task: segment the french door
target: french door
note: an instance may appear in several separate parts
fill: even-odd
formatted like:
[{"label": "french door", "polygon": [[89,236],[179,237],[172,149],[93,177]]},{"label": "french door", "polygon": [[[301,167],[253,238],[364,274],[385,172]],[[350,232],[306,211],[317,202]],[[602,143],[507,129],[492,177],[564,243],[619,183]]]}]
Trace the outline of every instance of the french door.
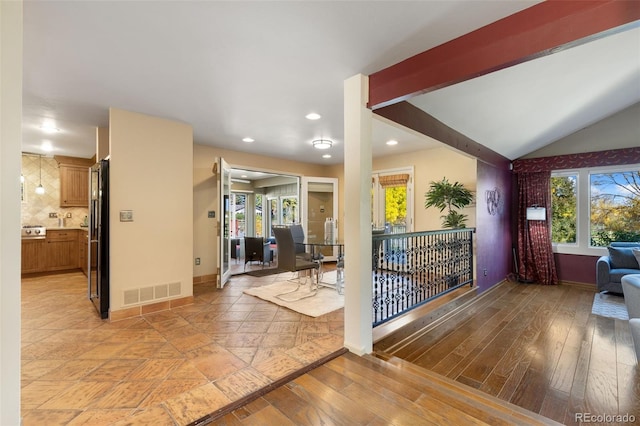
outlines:
[{"label": "french door", "polygon": [[218,232],[216,241],[217,251],[219,255],[219,270],[217,276],[217,287],[222,289],[231,276],[230,266],[231,260],[230,236],[231,222],[231,208],[230,210],[231,194],[230,167],[223,158],[218,158],[217,167],[217,179],[218,183],[219,205],[218,210],[219,214],[217,224]]}]

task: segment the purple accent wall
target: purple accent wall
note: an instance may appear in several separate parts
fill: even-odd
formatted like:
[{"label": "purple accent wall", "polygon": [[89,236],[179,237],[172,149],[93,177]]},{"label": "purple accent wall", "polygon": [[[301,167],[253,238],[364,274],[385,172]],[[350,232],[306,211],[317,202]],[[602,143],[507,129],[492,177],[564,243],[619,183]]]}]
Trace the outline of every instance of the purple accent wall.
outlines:
[{"label": "purple accent wall", "polygon": [[590,284],[596,284],[596,263],[600,256],[577,255],[567,254],[560,254],[556,253],[555,258],[557,274],[560,281],[567,281]]},{"label": "purple accent wall", "polygon": [[477,166],[476,221],[476,283],[481,292],[504,280],[511,273],[513,261],[512,250],[512,210],[513,200],[511,171],[496,168],[478,160]]}]

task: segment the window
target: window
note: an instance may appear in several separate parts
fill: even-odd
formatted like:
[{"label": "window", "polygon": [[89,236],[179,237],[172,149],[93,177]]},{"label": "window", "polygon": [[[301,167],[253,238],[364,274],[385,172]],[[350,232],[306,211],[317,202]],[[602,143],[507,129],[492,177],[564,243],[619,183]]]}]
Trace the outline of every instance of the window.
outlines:
[{"label": "window", "polygon": [[287,197],[281,197],[281,207],[282,217],[281,224],[286,225],[291,225],[299,222],[298,215],[298,196],[289,196]]},{"label": "window", "polygon": [[613,241],[640,241],[640,164],[630,166],[606,167],[552,172],[551,181],[551,196],[552,200],[551,213],[552,240],[558,252],[563,253],[597,255],[602,253],[601,249]]},{"label": "window", "polygon": [[600,173],[592,173],[589,178],[590,186],[590,246],[606,246],[613,241],[640,241],[640,171],[624,170],[619,171]]},{"label": "window", "polygon": [[372,218],[374,227],[379,228],[385,227],[388,233],[400,233],[411,232],[412,228],[412,183],[413,169],[403,169],[391,171],[374,173],[372,181]]},{"label": "window", "polygon": [[262,194],[256,194],[255,197],[255,236],[264,236],[263,229],[263,202],[264,198]]},{"label": "window", "polygon": [[247,203],[246,194],[232,192],[231,195],[231,236],[235,238],[241,238],[245,236],[246,228],[246,201]]},{"label": "window", "polygon": [[551,222],[552,228],[552,243],[576,244],[577,240],[577,174],[568,174],[566,175],[552,175],[551,180],[552,214]]}]

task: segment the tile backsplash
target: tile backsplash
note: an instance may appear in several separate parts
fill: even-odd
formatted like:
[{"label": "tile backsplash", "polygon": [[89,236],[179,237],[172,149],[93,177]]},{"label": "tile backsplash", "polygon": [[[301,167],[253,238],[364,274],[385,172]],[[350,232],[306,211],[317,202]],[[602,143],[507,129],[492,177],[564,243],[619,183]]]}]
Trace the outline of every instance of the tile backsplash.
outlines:
[{"label": "tile backsplash", "polygon": [[58,163],[54,158],[42,156],[42,184],[45,190],[44,194],[36,194],[35,190],[40,182],[40,157],[36,155],[22,154],[22,176],[24,176],[21,215],[22,225],[40,225],[51,228],[58,227],[58,218],[49,218],[49,213],[57,213],[58,217],[65,216],[70,212],[72,217],[65,219],[65,227],[76,227],[81,225],[88,212],[88,208],[76,207],[60,207],[60,183]]}]

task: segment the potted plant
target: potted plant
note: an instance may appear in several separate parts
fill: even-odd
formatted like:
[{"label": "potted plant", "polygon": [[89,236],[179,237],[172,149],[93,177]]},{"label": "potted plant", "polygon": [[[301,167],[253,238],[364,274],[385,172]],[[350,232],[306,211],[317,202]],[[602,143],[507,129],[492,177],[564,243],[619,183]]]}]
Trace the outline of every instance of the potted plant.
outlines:
[{"label": "potted plant", "polygon": [[444,228],[465,228],[467,216],[453,209],[461,209],[469,205],[473,199],[473,193],[458,182],[450,183],[445,176],[441,181],[431,181],[429,190],[425,195],[425,208],[434,207],[439,208],[442,213],[446,208],[448,213],[442,217]]}]

